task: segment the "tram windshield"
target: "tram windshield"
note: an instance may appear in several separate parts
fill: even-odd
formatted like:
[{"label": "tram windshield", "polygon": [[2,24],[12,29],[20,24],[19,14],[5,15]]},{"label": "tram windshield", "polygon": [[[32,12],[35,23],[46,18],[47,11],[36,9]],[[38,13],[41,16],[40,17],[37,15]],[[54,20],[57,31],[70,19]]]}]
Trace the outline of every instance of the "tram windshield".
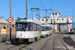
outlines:
[{"label": "tram windshield", "polygon": [[29,30],[29,23],[17,23],[16,26],[16,31],[25,31]]}]

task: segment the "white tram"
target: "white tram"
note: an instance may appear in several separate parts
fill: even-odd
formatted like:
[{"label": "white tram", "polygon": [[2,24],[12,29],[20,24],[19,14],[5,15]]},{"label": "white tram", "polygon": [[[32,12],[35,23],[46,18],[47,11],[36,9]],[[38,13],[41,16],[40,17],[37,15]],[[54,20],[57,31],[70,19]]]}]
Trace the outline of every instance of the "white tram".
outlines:
[{"label": "white tram", "polygon": [[32,19],[34,20],[30,19],[26,19],[22,18],[24,19],[21,18],[17,20],[16,23],[16,41],[22,42],[26,41],[24,42],[32,42],[40,39],[41,36],[44,37],[47,35],[48,37],[51,33],[51,30],[49,29],[50,27],[50,25],[45,24],[47,25],[42,25],[42,23],[38,20],[35,18]]},{"label": "white tram", "polygon": [[41,36],[44,37],[51,35],[52,31],[51,33],[51,29],[52,29],[49,24],[46,24],[42,25],[42,27]]},{"label": "white tram", "polygon": [[19,19],[16,21],[16,40],[22,42],[23,41],[32,42],[36,40],[40,39],[41,35],[42,25],[40,22],[41,21],[39,21],[34,18],[33,19],[35,20],[29,19],[21,19],[23,18]]}]

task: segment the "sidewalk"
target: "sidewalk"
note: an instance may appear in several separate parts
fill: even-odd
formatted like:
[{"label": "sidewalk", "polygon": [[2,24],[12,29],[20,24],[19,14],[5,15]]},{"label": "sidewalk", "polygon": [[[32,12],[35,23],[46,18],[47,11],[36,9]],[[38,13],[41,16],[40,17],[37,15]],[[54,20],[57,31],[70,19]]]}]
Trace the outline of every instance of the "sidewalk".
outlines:
[{"label": "sidewalk", "polygon": [[75,34],[73,35],[71,35],[71,38],[74,42],[75,40]]},{"label": "sidewalk", "polygon": [[[12,39],[16,38],[16,34],[12,34],[11,39]],[[6,40],[9,40],[10,38],[10,34],[5,35],[7,36]],[[2,35],[0,35],[0,41],[2,41]]]}]

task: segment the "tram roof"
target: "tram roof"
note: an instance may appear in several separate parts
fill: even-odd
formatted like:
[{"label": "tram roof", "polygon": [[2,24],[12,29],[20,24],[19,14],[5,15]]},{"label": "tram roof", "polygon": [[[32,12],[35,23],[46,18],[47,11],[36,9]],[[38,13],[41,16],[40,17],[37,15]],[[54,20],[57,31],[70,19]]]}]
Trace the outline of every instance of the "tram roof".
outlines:
[{"label": "tram roof", "polygon": [[15,22],[25,23],[28,22],[26,23],[30,22],[41,25],[43,24],[39,21],[37,21],[30,19],[19,19]]}]

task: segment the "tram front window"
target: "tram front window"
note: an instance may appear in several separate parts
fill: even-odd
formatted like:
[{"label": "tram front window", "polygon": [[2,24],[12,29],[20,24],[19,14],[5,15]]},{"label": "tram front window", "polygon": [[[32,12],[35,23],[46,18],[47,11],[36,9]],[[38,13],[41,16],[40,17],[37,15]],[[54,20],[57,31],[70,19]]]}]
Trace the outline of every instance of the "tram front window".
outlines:
[{"label": "tram front window", "polygon": [[29,24],[27,23],[17,23],[16,26],[16,30],[19,31],[27,31],[29,28]]}]

